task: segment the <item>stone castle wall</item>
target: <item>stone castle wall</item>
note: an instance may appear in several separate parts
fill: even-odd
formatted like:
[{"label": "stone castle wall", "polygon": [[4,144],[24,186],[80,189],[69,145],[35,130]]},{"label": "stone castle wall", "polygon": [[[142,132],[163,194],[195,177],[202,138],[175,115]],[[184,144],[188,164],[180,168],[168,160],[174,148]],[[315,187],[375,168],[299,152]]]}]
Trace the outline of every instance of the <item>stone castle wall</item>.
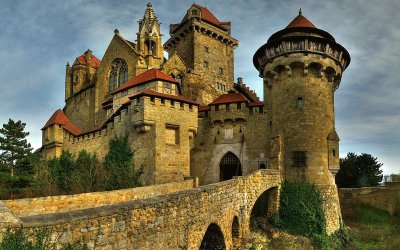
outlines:
[{"label": "stone castle wall", "polygon": [[[128,135],[128,140],[134,153],[134,164],[135,168],[143,167],[144,172],[142,179],[144,185],[158,184],[163,183],[183,180],[185,177],[190,175],[190,142],[197,130],[197,106],[179,102],[177,101],[173,103],[169,100],[145,96],[143,97],[134,99],[130,105],[122,108],[116,116],[110,118],[110,121],[106,123],[105,127],[79,136],[75,136],[65,130],[62,132],[62,128],[55,128],[63,133],[62,148],[77,156],[82,149],[95,154],[102,160],[108,152],[109,141],[117,136],[121,136]],[[169,127],[176,131],[177,141],[172,143],[166,140]]]},{"label": "stone castle wall", "polygon": [[258,163],[267,161],[269,153],[269,140],[267,139],[270,132],[268,122],[268,114],[264,113],[263,109],[259,107],[247,107],[243,102],[238,110],[238,103],[231,103],[228,110],[225,104],[218,105],[218,111],[215,110],[215,106],[211,106],[211,111],[204,111],[200,113],[199,128],[192,153],[191,158],[191,175],[199,177],[200,183],[207,184],[220,181],[220,161],[226,153],[231,152],[235,154],[239,159],[241,163],[242,174],[245,175],[251,173],[259,168]]},{"label": "stone castle wall", "polygon": [[366,205],[370,206],[386,211],[391,215],[400,214],[400,182],[395,182],[391,183],[386,183],[386,187],[375,187],[353,188],[339,188],[339,195],[341,206],[346,207],[350,206],[351,204]]}]

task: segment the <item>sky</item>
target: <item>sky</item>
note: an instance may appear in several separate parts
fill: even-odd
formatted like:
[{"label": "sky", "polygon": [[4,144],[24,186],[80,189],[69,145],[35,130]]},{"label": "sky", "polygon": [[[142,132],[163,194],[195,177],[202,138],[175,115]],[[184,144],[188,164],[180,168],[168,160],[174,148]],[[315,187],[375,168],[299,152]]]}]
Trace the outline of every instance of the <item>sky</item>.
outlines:
[{"label": "sky", "polygon": [[[255,52],[273,33],[286,27],[297,15],[300,7],[304,16],[318,28],[328,31],[351,54],[351,63],[344,73],[341,84],[335,95],[336,128],[340,138],[340,156],[345,156],[347,152],[367,153],[377,157],[379,162],[383,163],[384,174],[400,173],[400,0],[332,0],[328,1],[314,0],[291,1],[279,0],[224,0],[200,0],[195,3],[205,6],[221,21],[231,21],[233,37],[239,40],[239,46],[235,51],[235,79],[242,76],[246,84],[253,89],[262,97],[262,81],[252,63],[252,58]],[[21,120],[26,123],[26,130],[30,132],[28,139],[35,149],[41,146],[41,129],[54,111],[64,106],[65,65],[90,48],[97,57],[101,59],[114,34],[114,29],[118,28],[122,37],[135,42],[138,26],[137,21],[143,17],[147,1],[129,0],[98,1],[90,0],[71,0],[67,1],[45,0],[0,0],[0,125],[6,123],[8,119]],[[161,23],[164,43],[169,37],[168,24],[180,22],[193,1],[175,0],[152,0],[153,8]]]}]

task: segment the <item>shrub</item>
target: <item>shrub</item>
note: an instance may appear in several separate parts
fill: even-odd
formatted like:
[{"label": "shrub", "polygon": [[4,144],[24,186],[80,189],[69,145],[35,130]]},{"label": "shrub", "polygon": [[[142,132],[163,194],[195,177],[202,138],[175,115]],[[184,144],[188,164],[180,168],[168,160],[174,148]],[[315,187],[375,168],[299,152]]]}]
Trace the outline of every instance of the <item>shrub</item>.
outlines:
[{"label": "shrub", "polygon": [[325,230],[326,222],[322,205],[323,200],[320,194],[314,185],[306,183],[301,183],[285,182],[282,186],[280,197],[280,205],[279,216],[281,220],[281,224],[283,228],[293,233],[307,236],[320,235],[325,234]]}]

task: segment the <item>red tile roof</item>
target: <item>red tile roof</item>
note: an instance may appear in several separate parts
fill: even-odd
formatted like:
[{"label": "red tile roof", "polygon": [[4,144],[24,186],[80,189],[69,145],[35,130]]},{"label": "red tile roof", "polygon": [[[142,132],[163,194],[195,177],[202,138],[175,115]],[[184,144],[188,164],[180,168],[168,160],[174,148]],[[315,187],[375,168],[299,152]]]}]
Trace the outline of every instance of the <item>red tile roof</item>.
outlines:
[{"label": "red tile roof", "polygon": [[199,105],[198,103],[191,99],[185,96],[181,95],[171,95],[157,92],[153,90],[148,89],[148,90],[143,91],[135,94],[129,97],[130,99],[134,99],[135,97],[144,96],[152,96],[159,97],[167,99],[179,101],[191,104],[198,105]]},{"label": "red tile roof", "polygon": [[61,125],[64,129],[75,135],[78,135],[83,132],[73,124],[61,109],[56,110],[53,114],[42,129],[44,129],[52,125],[57,124]]},{"label": "red tile roof", "polygon": [[[91,58],[91,67],[96,68],[98,68],[100,66],[101,62],[96,56],[92,55]],[[84,54],[77,57],[78,61],[82,64],[85,65],[87,64],[86,59]]]},{"label": "red tile roof", "polygon": [[264,106],[264,102],[259,101],[257,102],[252,102],[248,103],[249,108],[250,107],[259,106]]},{"label": "red tile roof", "polygon": [[209,105],[223,104],[226,103],[245,102],[248,102],[248,100],[240,93],[235,92],[233,93],[223,94],[218,97],[212,102]]},{"label": "red tile roof", "polygon": [[120,92],[124,90],[140,84],[155,80],[160,80],[170,82],[179,85],[179,83],[173,78],[156,69],[151,69],[138,75],[133,78],[125,83],[125,84],[121,86],[112,92],[112,94],[114,94]]},{"label": "red tile roof", "polygon": [[296,18],[292,20],[292,22],[285,28],[296,28],[301,27],[316,28],[311,22],[300,13]]},{"label": "red tile roof", "polygon": [[201,111],[207,111],[211,110],[210,106],[206,105],[204,106],[200,106],[198,109],[199,113]]},{"label": "red tile roof", "polygon": [[[226,29],[221,25],[226,23],[221,22],[205,7],[196,4],[191,5],[199,9],[201,13],[201,20],[202,20],[215,26],[221,29],[226,30]],[[182,24],[188,21],[188,15],[186,14],[182,20],[180,24]]]}]

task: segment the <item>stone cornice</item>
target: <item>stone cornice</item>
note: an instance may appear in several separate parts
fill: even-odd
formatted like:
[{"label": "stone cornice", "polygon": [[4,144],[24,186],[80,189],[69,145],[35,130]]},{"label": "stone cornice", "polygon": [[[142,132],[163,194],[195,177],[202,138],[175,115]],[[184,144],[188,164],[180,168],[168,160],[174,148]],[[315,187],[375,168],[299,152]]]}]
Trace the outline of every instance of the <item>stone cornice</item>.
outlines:
[{"label": "stone cornice", "polygon": [[175,44],[181,40],[189,33],[193,31],[200,32],[204,34],[214,38],[230,46],[235,48],[238,46],[239,42],[228,34],[225,33],[206,23],[207,22],[203,22],[196,20],[192,20],[181,27],[173,34],[169,40],[164,43],[164,48],[167,50],[173,48]]}]

